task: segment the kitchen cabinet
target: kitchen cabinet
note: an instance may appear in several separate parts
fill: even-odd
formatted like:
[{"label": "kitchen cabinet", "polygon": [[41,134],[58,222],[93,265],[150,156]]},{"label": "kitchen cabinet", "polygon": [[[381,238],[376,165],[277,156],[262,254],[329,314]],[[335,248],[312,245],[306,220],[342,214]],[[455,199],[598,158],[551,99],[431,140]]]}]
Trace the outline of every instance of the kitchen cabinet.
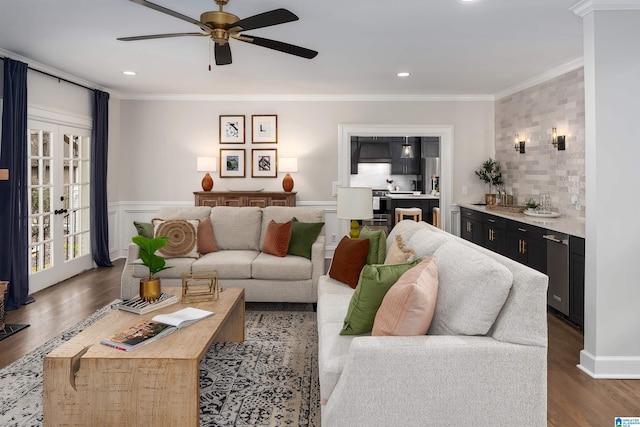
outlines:
[{"label": "kitchen cabinet", "polygon": [[506,220],[507,240],[507,245],[506,252],[508,257],[519,262],[546,274],[546,241],[543,237],[546,233],[546,229],[544,229],[515,221]]},{"label": "kitchen cabinet", "polygon": [[584,302],[585,268],[585,239],[573,236],[569,236],[569,320],[576,324],[582,329],[584,328]]},{"label": "kitchen cabinet", "polygon": [[422,137],[422,157],[429,158],[436,158],[440,157],[440,146],[439,148],[440,142],[439,137]]},{"label": "kitchen cabinet", "polygon": [[478,245],[483,246],[482,213],[466,208],[461,208],[461,237]]},{"label": "kitchen cabinet", "polygon": [[[391,175],[420,175],[420,170],[421,150],[419,138],[409,138],[406,140],[402,137],[393,137],[390,142],[391,156]],[[401,158],[403,147],[407,142],[412,147],[413,153],[413,158]]]},{"label": "kitchen cabinet", "polygon": [[487,214],[483,214],[482,229],[483,233],[482,244],[486,248],[502,255],[507,255],[507,244],[506,219],[492,215]]},{"label": "kitchen cabinet", "polygon": [[359,151],[359,143],[356,136],[351,142],[351,158],[350,156],[351,162],[351,169],[350,173],[353,174],[358,174]]},{"label": "kitchen cabinet", "polygon": [[251,206],[263,208],[269,206],[280,206],[291,207],[296,206],[296,192],[276,192],[254,191],[212,191],[208,192],[202,191],[194,192],[195,200],[195,206],[208,206],[212,207],[221,206],[231,206],[238,207]]}]

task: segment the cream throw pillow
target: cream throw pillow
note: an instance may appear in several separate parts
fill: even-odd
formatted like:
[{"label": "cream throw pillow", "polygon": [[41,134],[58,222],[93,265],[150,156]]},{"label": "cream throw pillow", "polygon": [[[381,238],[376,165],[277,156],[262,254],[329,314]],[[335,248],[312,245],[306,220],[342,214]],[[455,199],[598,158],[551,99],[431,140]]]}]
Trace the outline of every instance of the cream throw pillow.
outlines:
[{"label": "cream throw pillow", "polygon": [[385,296],[375,318],[372,335],[377,336],[411,336],[426,335],[434,315],[438,289],[438,270],[437,263],[434,257],[429,257],[403,275],[391,288]]},{"label": "cream throw pillow", "polygon": [[397,264],[412,261],[416,259],[416,254],[414,250],[406,247],[400,234],[398,234],[387,252],[384,264]]}]

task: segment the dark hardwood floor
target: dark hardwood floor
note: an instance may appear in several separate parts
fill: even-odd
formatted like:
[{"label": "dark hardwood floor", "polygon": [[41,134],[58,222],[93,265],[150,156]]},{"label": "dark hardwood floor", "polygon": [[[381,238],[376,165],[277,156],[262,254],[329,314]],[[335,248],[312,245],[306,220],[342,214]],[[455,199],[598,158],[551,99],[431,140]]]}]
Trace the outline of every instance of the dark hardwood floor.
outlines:
[{"label": "dark hardwood floor", "polygon": [[[578,369],[579,353],[583,346],[583,335],[579,330],[554,315],[549,314],[548,391],[548,425],[553,427],[588,426],[613,426],[615,416],[640,417],[640,380],[595,380]],[[120,276],[125,260],[117,260],[112,268],[100,268],[89,271],[34,294],[36,302],[7,313],[6,323],[30,323],[30,327],[0,342],[0,368],[4,367],[62,332],[120,296]]]}]

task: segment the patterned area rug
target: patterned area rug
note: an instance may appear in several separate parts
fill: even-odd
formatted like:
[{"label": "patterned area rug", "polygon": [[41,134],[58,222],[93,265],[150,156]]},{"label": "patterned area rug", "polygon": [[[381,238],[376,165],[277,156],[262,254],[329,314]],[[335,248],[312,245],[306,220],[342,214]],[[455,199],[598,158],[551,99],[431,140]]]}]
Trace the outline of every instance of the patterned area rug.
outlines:
[{"label": "patterned area rug", "polygon": [[[200,426],[319,426],[320,420],[317,356],[317,338],[316,317],[310,304],[289,304],[247,303],[245,339],[244,343],[213,343],[200,364]],[[42,365],[44,356],[65,341],[71,338],[114,308],[113,302],[70,329],[0,371],[0,426],[7,427],[42,426]]]}]

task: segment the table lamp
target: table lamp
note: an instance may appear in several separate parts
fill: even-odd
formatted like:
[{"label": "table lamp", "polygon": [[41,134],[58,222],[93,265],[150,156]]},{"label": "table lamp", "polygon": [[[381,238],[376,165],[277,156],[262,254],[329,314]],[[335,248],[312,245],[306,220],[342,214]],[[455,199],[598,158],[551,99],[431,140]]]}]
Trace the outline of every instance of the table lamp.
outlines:
[{"label": "table lamp", "polygon": [[294,187],[294,182],[289,172],[293,172],[294,173],[298,172],[298,158],[280,158],[278,161],[278,168],[279,172],[285,172],[286,174],[282,182],[282,185],[285,192],[291,192]]},{"label": "table lamp", "polygon": [[216,157],[197,157],[197,172],[207,172],[202,180],[202,187],[203,191],[210,191],[213,187],[213,180],[209,173],[210,172],[216,172]]},{"label": "table lamp", "polygon": [[372,189],[369,187],[339,187],[337,194],[337,217],[341,219],[351,219],[351,229],[349,234],[352,239],[357,239],[359,235],[359,225],[357,220],[373,218],[373,204]]}]

